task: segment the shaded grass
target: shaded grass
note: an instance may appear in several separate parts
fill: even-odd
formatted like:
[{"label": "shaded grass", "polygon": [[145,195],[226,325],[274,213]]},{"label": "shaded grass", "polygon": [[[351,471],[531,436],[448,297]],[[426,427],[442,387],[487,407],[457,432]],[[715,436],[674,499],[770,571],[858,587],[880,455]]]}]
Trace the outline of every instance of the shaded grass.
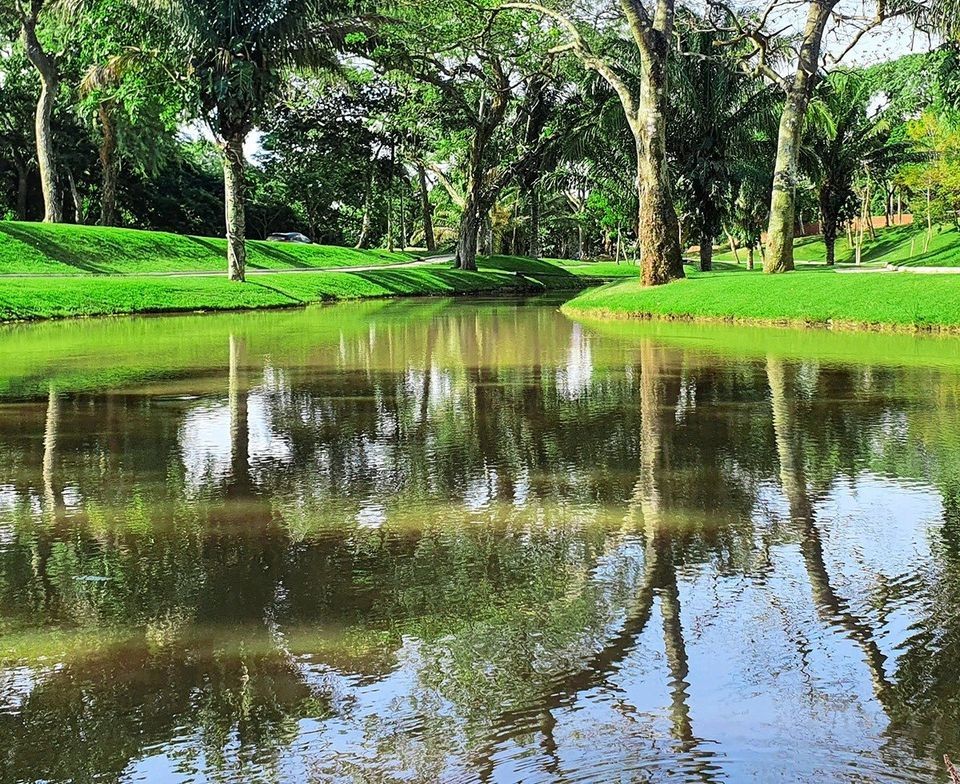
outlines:
[{"label": "shaded grass", "polygon": [[516,267],[525,268],[531,260],[497,257],[492,268],[482,268],[476,272],[461,272],[442,264],[409,268],[343,272],[266,274],[252,277],[244,284],[231,283],[224,277],[175,277],[100,276],[33,278],[0,278],[0,320],[19,320],[146,313],[211,311],[287,307],[332,300],[376,297],[457,295],[486,292],[533,293],[551,290],[577,290],[600,281],[549,264],[518,276]]},{"label": "shaded grass", "polygon": [[[17,222],[0,222],[0,274],[120,275],[127,274],[226,271],[226,242],[221,239],[178,235],[173,233],[59,224],[55,225]],[[358,250],[330,246],[252,241],[248,243],[248,266],[253,269],[315,269],[400,263],[415,260],[414,255],[376,250]]]},{"label": "shaded grass", "polygon": [[564,307],[566,313],[618,318],[657,317],[799,324],[864,326],[910,329],[960,329],[960,276],[947,275],[865,274],[845,274],[828,269],[777,275],[732,274],[723,272],[701,273],[665,286],[644,289],[632,281],[624,281],[586,292],[567,303]]},{"label": "shaded grass", "polygon": [[[882,266],[889,264],[896,266],[960,266],[960,232],[951,227],[935,227],[927,251],[924,252],[926,229],[920,226],[905,226],[878,230],[876,240],[865,239],[861,260],[863,264]],[[795,241],[794,252],[795,262],[825,264],[826,252],[825,245],[820,237],[801,237]],[[843,235],[838,239],[836,247],[836,259],[839,264],[851,264],[855,262],[855,252]],[[715,260],[736,264],[734,254],[729,250],[715,255]],[[746,250],[740,250],[741,270],[746,268]],[[758,269],[762,263],[758,255],[756,260]]]}]

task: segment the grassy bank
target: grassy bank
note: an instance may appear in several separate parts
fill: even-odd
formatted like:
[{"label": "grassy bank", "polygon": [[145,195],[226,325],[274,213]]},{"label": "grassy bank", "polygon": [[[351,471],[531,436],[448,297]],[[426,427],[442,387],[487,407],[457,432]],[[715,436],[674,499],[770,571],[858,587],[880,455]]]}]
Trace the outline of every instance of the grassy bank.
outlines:
[{"label": "grassy bank", "polygon": [[[878,230],[874,240],[865,237],[861,260],[862,264],[872,266],[941,266],[945,267],[960,266],[960,232],[950,226],[934,227],[928,244],[926,240],[926,229],[922,226],[906,226]],[[797,263],[824,263],[826,256],[826,249],[821,237],[810,236],[797,238],[794,252]],[[836,243],[836,261],[841,264],[851,264],[855,262],[855,252],[844,235]],[[736,257],[731,251],[716,254],[716,260],[736,263]],[[747,253],[742,248],[739,252],[740,261],[745,265]]]},{"label": "grassy bank", "polygon": [[[0,275],[120,275],[198,272],[218,272],[226,269],[226,242],[222,239],[128,229],[12,222],[0,222]],[[413,255],[375,250],[359,250],[330,246],[252,241],[248,243],[248,267],[253,270],[303,270],[401,263],[416,260]]]},{"label": "grassy bank", "polygon": [[104,276],[29,278],[0,278],[0,320],[6,321],[148,313],[211,311],[292,307],[325,301],[398,296],[445,296],[488,293],[520,294],[581,289],[602,282],[588,265],[579,265],[571,270],[558,265],[501,257],[491,260],[495,267],[482,266],[478,272],[460,272],[442,264],[401,269],[391,268],[352,272],[312,272],[256,275],[243,284],[230,283],[225,277],[187,277]]},{"label": "grassy bank", "polygon": [[[290,307],[332,300],[401,296],[426,296],[489,293],[533,293],[557,290],[578,290],[618,276],[637,276],[633,266],[503,257],[481,258],[478,272],[456,272],[446,263],[400,266],[418,260],[413,255],[327,246],[249,242],[248,282],[234,285],[225,279],[226,249],[224,240],[144,231],[83,226],[0,222],[0,320],[8,321],[126,314],[232,310]],[[369,269],[337,272],[342,267],[365,267]]]},{"label": "grassy bank", "polygon": [[826,268],[813,268],[782,275],[724,271],[699,273],[689,269],[689,277],[662,287],[642,288],[634,280],[616,283],[586,292],[567,303],[563,308],[567,314],[599,318],[637,318],[654,317],[800,325],[864,327],[912,330],[933,329],[960,330],[960,275],[917,275],[886,273],[849,274]]}]

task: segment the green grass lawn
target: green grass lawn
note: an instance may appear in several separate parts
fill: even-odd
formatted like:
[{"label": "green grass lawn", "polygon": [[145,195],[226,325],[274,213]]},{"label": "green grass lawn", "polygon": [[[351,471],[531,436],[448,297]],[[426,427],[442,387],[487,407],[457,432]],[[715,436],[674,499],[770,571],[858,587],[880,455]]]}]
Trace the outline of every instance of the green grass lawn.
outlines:
[{"label": "green grass lawn", "polygon": [[[0,321],[84,316],[287,307],[331,300],[395,296],[431,296],[490,292],[525,293],[552,290],[577,290],[616,277],[638,275],[635,265],[539,260],[501,256],[481,259],[478,272],[458,272],[441,263],[403,268],[385,267],[417,260],[413,254],[364,251],[338,247],[259,242],[248,243],[248,268],[264,272],[249,276],[246,284],[233,284],[226,280],[226,246],[223,240],[144,231],[85,226],[0,222]],[[366,267],[374,269],[339,273],[338,267]],[[186,275],[193,272],[223,273],[208,277]]]},{"label": "green grass lawn", "polygon": [[[925,227],[906,226],[878,230],[876,240],[865,239],[861,262],[866,265],[877,266],[960,266],[960,232],[950,226],[934,227],[929,244],[924,252],[926,233]],[[826,255],[825,245],[820,237],[802,237],[796,239],[794,251],[795,261],[799,263],[824,263]],[[855,262],[855,254],[845,236],[838,238],[836,249],[836,259],[839,264],[851,264]],[[729,250],[715,255],[716,260],[736,264],[734,254]],[[739,251],[742,267],[746,267],[746,251],[742,249]],[[758,255],[757,266],[761,263]]]},{"label": "green grass lawn", "polygon": [[658,317],[797,324],[867,326],[909,329],[960,329],[960,275],[917,275],[880,272],[853,274],[822,267],[777,275],[720,271],[700,273],[688,267],[689,278],[658,287],[643,288],[633,281],[622,281],[585,292],[564,305],[564,311],[570,314],[605,318]]},{"label": "green grass lawn", "polygon": [[516,294],[581,289],[602,282],[592,265],[577,265],[575,272],[557,265],[525,259],[496,257],[481,261],[479,272],[458,272],[445,263],[401,269],[376,269],[356,272],[290,273],[251,276],[245,284],[232,283],[224,277],[172,276],[168,277],[120,276],[34,277],[0,277],[0,321],[147,313],[206,311],[290,307],[330,300],[396,296],[432,296],[495,292]]},{"label": "green grass lawn", "polygon": [[[226,244],[224,239],[176,235],[172,233],[86,226],[12,222],[0,222],[0,274],[112,275],[189,272],[217,272],[226,269]],[[248,268],[269,270],[314,269],[401,263],[416,260],[412,254],[367,250],[362,251],[340,247],[252,241],[248,243]]]}]

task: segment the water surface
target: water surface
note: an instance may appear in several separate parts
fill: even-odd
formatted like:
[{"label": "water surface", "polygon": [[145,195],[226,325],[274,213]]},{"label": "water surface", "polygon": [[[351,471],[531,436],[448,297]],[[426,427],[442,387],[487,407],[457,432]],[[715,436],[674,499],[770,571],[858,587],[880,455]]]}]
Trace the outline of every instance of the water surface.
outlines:
[{"label": "water surface", "polygon": [[578,325],[557,312],[557,301],[433,301],[364,302],[293,312],[54,323],[0,331],[0,781],[5,782],[770,782],[927,782],[943,780],[942,754],[960,755],[960,344],[951,339],[654,324]]}]

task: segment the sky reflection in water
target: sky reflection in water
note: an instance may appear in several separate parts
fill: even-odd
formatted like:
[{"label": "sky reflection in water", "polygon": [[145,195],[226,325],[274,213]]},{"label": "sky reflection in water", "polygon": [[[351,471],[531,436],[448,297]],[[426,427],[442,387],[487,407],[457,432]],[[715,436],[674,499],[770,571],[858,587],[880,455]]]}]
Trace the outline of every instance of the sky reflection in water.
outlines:
[{"label": "sky reflection in water", "polygon": [[942,777],[942,753],[960,754],[960,420],[960,360],[951,340],[654,324],[580,326],[557,313],[556,302],[368,302],[298,312],[37,325],[0,334],[0,777],[0,781],[652,781],[932,781]]}]

